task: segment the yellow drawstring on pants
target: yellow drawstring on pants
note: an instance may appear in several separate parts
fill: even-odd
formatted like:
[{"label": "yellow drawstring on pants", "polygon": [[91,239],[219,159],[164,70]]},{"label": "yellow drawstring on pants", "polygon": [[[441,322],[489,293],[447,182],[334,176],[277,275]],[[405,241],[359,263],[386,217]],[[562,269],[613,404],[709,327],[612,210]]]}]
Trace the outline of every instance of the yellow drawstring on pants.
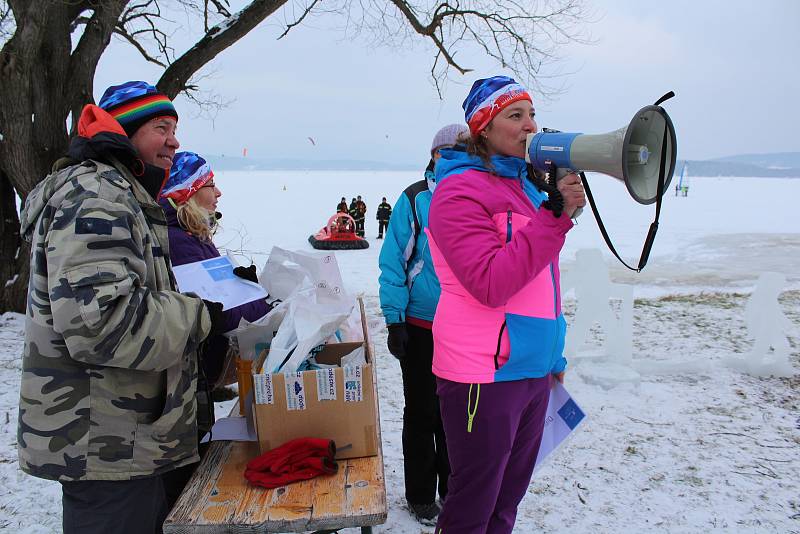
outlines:
[{"label": "yellow drawstring on pants", "polygon": [[[474,416],[476,415],[479,400],[480,392],[480,384],[470,384],[469,392],[468,394],[467,413],[468,417],[467,432],[471,433]],[[476,395],[474,407],[470,411],[470,404],[471,396],[473,385],[477,385]]]}]

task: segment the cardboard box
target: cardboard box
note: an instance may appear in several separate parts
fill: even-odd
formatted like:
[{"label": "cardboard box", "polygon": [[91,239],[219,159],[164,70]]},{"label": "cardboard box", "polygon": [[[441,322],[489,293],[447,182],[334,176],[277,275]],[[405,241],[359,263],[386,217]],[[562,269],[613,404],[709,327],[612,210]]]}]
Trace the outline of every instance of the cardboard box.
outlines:
[{"label": "cardboard box", "polygon": [[299,372],[286,374],[280,373],[253,375],[253,389],[255,396],[253,407],[253,419],[261,452],[265,452],[293,439],[304,437],[331,439],[335,441],[337,448],[336,459],[352,458],[378,455],[378,411],[374,369],[363,304],[359,299],[364,342],[328,344],[316,357],[318,362],[328,364],[339,364],[343,356],[363,347],[367,365]]}]

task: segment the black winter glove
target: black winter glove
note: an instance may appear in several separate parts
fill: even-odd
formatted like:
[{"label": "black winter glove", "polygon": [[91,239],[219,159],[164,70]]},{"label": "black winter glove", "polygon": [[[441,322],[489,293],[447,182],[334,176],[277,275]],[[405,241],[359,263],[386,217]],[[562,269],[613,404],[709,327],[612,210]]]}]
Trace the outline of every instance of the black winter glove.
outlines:
[{"label": "black winter glove", "polygon": [[235,267],[233,270],[234,275],[246,280],[256,283],[258,283],[258,278],[256,272],[256,265],[251,265],[248,267]]},{"label": "black winter glove", "polygon": [[393,355],[399,360],[403,360],[406,355],[406,350],[408,343],[408,334],[405,323],[393,323],[388,325],[388,334],[387,345],[390,352]]},{"label": "black winter glove", "polygon": [[225,333],[226,322],[223,310],[223,305],[218,302],[209,301],[204,299],[203,301],[210,315],[212,325],[209,334],[206,339],[209,339],[215,336]]},{"label": "black winter glove", "polygon": [[[532,166],[528,163],[528,175],[531,182],[541,191],[545,192],[548,196],[548,200],[544,201],[542,205],[545,209],[550,210],[556,218],[560,218],[563,211],[564,203],[563,197],[555,185],[552,185],[545,180],[542,173],[535,171]],[[555,176],[557,170],[553,167],[551,176]]]}]

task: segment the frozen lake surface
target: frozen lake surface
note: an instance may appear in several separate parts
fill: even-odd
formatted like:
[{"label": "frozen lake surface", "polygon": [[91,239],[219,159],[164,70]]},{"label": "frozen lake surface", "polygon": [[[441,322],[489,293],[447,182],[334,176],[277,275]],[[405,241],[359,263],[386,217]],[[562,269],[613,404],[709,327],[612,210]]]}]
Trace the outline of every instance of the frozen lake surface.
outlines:
[{"label": "frozen lake surface", "polygon": [[[615,533],[620,532],[800,532],[800,377],[780,379],[746,376],[721,365],[726,357],[745,354],[752,345],[743,317],[747,297],[760,273],[773,270],[785,274],[788,285],[779,302],[793,325],[789,335],[794,369],[800,369],[800,222],[797,214],[800,179],[695,178],[686,199],[666,193],[658,237],[645,272],[629,273],[610,256],[588,209],[568,236],[561,263],[568,273],[579,248],[602,248],[615,282],[634,285],[634,362],[658,363],[673,369],[674,373],[642,375],[640,382],[622,383],[609,389],[598,385],[598,368],[590,354],[581,354],[570,362],[565,385],[588,414],[587,424],[537,473],[519,510],[515,532]],[[243,264],[252,259],[261,268],[272,246],[310,250],[306,239],[326,222],[340,198],[362,195],[368,205],[367,234],[372,246],[367,250],[336,253],[348,290],[364,295],[377,362],[389,513],[387,523],[374,531],[398,534],[430,534],[434,528],[418,525],[405,509],[401,450],[402,390],[399,366],[385,348],[386,333],[379,307],[375,209],[383,195],[393,204],[404,187],[420,178],[422,172],[217,172],[216,181],[222,190],[223,231],[216,236],[217,245],[237,252]],[[0,528],[13,532],[40,533],[60,531],[60,485],[23,475],[16,465],[16,424],[23,327],[22,315],[6,314],[0,318],[0,409]],[[588,177],[606,224],[620,253],[631,263],[636,262],[655,207],[634,204],[623,185],[602,175]],[[573,317],[576,302],[567,295],[564,308],[568,321]],[[596,327],[590,337],[597,344],[605,335]]]}]

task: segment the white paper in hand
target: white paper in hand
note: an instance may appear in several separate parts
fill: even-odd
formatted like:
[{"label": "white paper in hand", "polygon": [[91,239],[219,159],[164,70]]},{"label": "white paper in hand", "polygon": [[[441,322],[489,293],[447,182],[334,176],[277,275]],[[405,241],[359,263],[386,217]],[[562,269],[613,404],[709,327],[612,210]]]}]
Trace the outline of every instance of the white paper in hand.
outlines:
[{"label": "white paper in hand", "polygon": [[179,291],[183,293],[194,293],[206,300],[222,303],[224,311],[252,301],[266,298],[268,294],[264,288],[258,284],[243,279],[233,274],[234,265],[228,257],[223,256],[215,258],[173,267]]},{"label": "white paper in hand", "polygon": [[566,438],[585,420],[585,414],[575,402],[561,383],[557,383],[551,388],[542,439],[536,461],[535,470],[538,470],[552,452],[559,447]]}]

